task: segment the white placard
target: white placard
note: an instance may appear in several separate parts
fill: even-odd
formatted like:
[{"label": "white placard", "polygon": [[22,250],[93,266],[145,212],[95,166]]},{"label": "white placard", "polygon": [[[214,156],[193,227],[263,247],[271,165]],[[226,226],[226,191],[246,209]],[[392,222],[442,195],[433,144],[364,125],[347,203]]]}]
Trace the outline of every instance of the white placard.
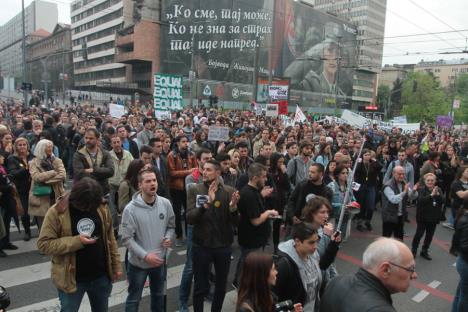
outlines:
[{"label": "white placard", "polygon": [[263,109],[261,104],[255,104],[255,111],[257,116],[261,116],[263,113]]},{"label": "white placard", "polygon": [[155,118],[161,120],[166,120],[171,119],[171,111],[167,110],[156,110],[155,113]]},{"label": "white placard", "polygon": [[114,118],[121,118],[124,114],[125,116],[125,108],[123,105],[113,104],[109,104],[109,114]]},{"label": "white placard", "polygon": [[266,104],[266,112],[265,116],[268,117],[277,117],[278,115],[278,104]]},{"label": "white placard", "polygon": [[270,85],[269,88],[269,94],[272,99],[283,100],[287,100],[288,98],[288,94],[289,86],[287,85]]},{"label": "white placard", "polygon": [[393,126],[393,127],[400,128],[402,129],[402,133],[412,133],[420,129],[420,125],[419,123],[415,123],[403,124],[394,123]]},{"label": "white placard", "polygon": [[227,127],[212,126],[210,127],[209,128],[208,137],[208,141],[218,141],[222,142],[229,141],[229,128]]},{"label": "white placard", "polygon": [[342,114],[341,119],[345,120],[349,125],[354,126],[359,128],[363,128],[364,127],[370,123],[368,119],[358,114],[348,110],[343,110]]},{"label": "white placard", "polygon": [[395,123],[402,124],[406,124],[407,122],[407,116],[396,116],[395,118],[394,116],[393,122]]}]

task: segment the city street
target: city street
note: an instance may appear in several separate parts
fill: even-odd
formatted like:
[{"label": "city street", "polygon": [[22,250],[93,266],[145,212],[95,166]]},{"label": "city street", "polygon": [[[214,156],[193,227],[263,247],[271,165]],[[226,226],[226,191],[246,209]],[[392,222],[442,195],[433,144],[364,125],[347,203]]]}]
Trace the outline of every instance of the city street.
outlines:
[{"label": "city street", "polygon": [[[12,232],[13,240],[20,250],[9,252],[10,257],[0,260],[0,285],[6,287],[11,297],[12,303],[9,311],[15,312],[24,311],[59,311],[57,292],[50,279],[50,262],[49,257],[40,255],[37,251],[35,245],[37,237],[28,242],[22,242],[20,233]],[[428,261],[418,256],[416,260],[418,277],[412,284],[408,293],[393,295],[394,305],[398,311],[430,312],[434,311],[450,311],[454,293],[458,282],[458,275],[454,266],[455,257],[448,253],[453,232],[439,225],[436,234],[431,250],[433,261]],[[351,238],[343,245],[336,261],[336,265],[340,274],[354,273],[360,264],[362,254],[367,244],[380,234],[380,216],[377,212],[374,216],[374,231],[365,233],[353,232]],[[170,255],[167,286],[167,312],[177,311],[178,292],[185,256],[185,248],[177,248]],[[110,311],[123,311],[126,296],[127,282],[123,279],[114,284],[110,304]],[[235,305],[236,293],[229,284],[223,311],[234,311]],[[149,288],[146,288],[139,311],[149,311]],[[405,239],[405,244],[410,244],[415,228],[414,222],[405,226],[408,235]],[[86,297],[79,311],[91,311]],[[234,248],[235,259],[231,265],[231,275],[234,270],[238,254],[238,249]],[[410,208],[410,218],[414,220],[414,208]],[[121,259],[123,262],[124,248],[120,248]]]}]

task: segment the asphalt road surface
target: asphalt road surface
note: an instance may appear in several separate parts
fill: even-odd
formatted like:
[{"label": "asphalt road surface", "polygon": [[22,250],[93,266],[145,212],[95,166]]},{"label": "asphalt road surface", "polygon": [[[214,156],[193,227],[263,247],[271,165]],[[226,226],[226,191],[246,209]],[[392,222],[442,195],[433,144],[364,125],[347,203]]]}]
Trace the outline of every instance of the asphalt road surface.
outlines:
[{"label": "asphalt road surface", "polygon": [[[27,311],[39,311],[44,312],[60,310],[57,292],[50,279],[50,258],[39,254],[36,248],[37,230],[33,230],[33,239],[27,243],[21,240],[22,235],[13,227],[12,240],[20,249],[13,251],[5,251],[11,256],[0,259],[0,284],[7,288],[10,294],[12,303],[8,311],[12,312]],[[393,300],[397,311],[426,312],[450,311],[453,298],[459,278],[454,265],[456,258],[448,253],[453,231],[438,225],[430,253],[434,260],[428,261],[418,256],[416,260],[418,279],[412,282],[411,286],[407,293],[394,295]],[[360,264],[362,253],[367,245],[380,235],[381,229],[380,215],[377,211],[373,220],[374,231],[361,233],[353,231],[349,240],[343,243],[336,262],[336,266],[340,274],[354,273]],[[167,283],[167,312],[178,311],[178,292],[186,251],[183,247],[174,249],[170,256]],[[124,304],[127,292],[127,286],[125,276],[120,281],[114,284],[110,301],[110,311],[124,311]],[[228,292],[224,304],[223,311],[234,311],[236,294],[232,287],[228,284]],[[417,225],[413,222],[405,224],[405,244],[410,245]],[[149,311],[149,288],[145,288],[139,311]],[[234,259],[231,264],[231,281],[239,253],[238,247],[233,247]],[[85,295],[80,311],[90,311],[89,304]],[[414,208],[410,208],[410,219],[414,220]],[[125,248],[120,248],[122,262]],[[206,303],[206,311],[209,311],[209,303]],[[272,249],[270,245],[268,251]]]}]

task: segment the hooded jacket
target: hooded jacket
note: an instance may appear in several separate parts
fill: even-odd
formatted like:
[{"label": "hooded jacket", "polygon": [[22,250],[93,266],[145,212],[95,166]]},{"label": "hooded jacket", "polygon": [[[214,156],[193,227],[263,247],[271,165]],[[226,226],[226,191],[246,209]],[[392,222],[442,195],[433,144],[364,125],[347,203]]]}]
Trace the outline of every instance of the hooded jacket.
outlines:
[{"label": "hooded jacket", "polygon": [[313,254],[308,256],[306,262],[300,258],[294,246],[294,240],[291,239],[278,245],[280,259],[276,263],[278,273],[277,280],[274,291],[278,298],[278,303],[289,299],[294,303],[301,303],[305,312],[311,312],[318,311],[320,297],[319,293],[322,285],[322,274],[319,263],[320,257],[317,251]]},{"label": "hooded jacket", "polygon": [[133,195],[132,200],[125,208],[122,215],[122,224],[121,237],[123,245],[128,249],[129,255],[128,259],[131,264],[143,269],[152,268],[144,259],[148,253],[155,252],[163,260],[166,256],[166,249],[162,247],[162,242],[165,238],[172,240],[174,235],[175,227],[175,217],[172,206],[169,200],[163,197],[157,195],[154,204],[150,206],[142,198],[141,192],[138,192]]}]

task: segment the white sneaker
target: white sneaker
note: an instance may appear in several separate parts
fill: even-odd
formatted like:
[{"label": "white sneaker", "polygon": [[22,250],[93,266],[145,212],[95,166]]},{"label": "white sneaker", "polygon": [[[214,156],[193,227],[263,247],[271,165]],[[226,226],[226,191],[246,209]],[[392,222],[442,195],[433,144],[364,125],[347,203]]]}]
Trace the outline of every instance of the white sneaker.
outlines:
[{"label": "white sneaker", "polygon": [[448,222],[444,222],[443,224],[442,222],[442,226],[449,229],[454,230],[454,225],[453,225]]}]

